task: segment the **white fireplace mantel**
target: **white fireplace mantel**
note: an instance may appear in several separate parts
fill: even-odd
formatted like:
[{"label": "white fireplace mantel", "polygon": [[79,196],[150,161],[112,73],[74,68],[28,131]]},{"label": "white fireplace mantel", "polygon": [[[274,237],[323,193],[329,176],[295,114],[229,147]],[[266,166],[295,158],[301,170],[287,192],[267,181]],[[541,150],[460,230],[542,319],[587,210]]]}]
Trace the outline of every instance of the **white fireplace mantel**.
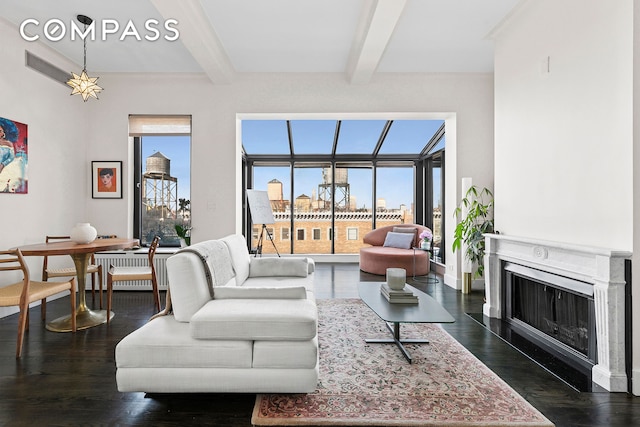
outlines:
[{"label": "white fireplace mantel", "polygon": [[502,318],[502,297],[503,264],[507,261],[585,282],[594,286],[594,299],[596,322],[597,348],[598,361],[592,372],[592,381],[609,391],[627,391],[627,378],[625,370],[625,260],[630,259],[632,254],[628,252],[588,246],[582,246],[506,235],[488,234],[484,236],[486,241],[485,260],[485,282],[486,302],[483,308],[484,315],[493,318]]}]

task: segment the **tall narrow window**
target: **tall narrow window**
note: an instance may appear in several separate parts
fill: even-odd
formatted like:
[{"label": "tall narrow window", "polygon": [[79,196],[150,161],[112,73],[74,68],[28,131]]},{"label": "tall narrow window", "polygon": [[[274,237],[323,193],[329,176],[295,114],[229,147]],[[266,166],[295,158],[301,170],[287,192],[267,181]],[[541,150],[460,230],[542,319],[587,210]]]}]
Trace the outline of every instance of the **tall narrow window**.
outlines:
[{"label": "tall narrow window", "polygon": [[190,116],[129,116],[129,133],[134,139],[134,180],[133,184],[134,204],[134,237],[140,239],[142,245],[148,245],[155,236],[160,236],[162,246],[180,246],[180,236],[188,235],[191,227],[190,172],[191,120]]}]

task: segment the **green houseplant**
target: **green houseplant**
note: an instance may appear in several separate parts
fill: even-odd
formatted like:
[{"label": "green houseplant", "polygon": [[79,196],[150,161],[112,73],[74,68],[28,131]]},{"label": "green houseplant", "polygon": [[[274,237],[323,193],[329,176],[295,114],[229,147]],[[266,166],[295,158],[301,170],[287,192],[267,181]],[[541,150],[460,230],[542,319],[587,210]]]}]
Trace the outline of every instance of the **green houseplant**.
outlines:
[{"label": "green houseplant", "polygon": [[484,268],[485,240],[483,234],[488,233],[492,233],[494,230],[493,207],[494,201],[492,192],[486,188],[479,189],[473,184],[468,190],[458,206],[454,211],[454,215],[459,221],[455,229],[452,249],[454,253],[458,250],[462,250],[462,246],[463,242],[466,248],[464,256],[476,266],[475,278],[483,276]]},{"label": "green houseplant", "polygon": [[186,246],[190,246],[190,235],[191,227],[189,227],[183,226],[179,224],[175,224],[175,229],[177,234],[180,239],[184,240]]}]

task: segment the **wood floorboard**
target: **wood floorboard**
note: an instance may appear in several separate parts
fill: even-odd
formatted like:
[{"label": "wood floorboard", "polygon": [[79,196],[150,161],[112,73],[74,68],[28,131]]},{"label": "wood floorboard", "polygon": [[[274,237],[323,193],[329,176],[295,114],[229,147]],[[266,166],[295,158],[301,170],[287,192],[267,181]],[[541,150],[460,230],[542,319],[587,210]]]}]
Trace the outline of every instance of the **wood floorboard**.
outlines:
[{"label": "wood floorboard", "polygon": [[[114,293],[113,309],[116,315],[109,326],[103,325],[72,334],[48,332],[40,320],[40,311],[38,306],[30,310],[30,329],[26,334],[22,359],[15,360],[17,314],[0,320],[0,426],[58,426],[81,425],[172,426],[249,426],[255,394],[192,394],[146,395],[142,393],[118,393],[115,382],[114,347],[120,339],[146,322],[154,312],[151,292],[120,291]],[[413,283],[417,287],[433,296],[456,318],[456,322],[442,327],[559,427],[625,426],[640,425],[640,398],[624,393],[579,393],[533,362],[465,314],[482,312],[483,294],[480,290],[465,295],[439,283]],[[316,295],[318,299],[339,298],[357,298],[357,281],[382,281],[381,277],[360,272],[356,264],[317,264],[316,281]],[[68,298],[49,302],[47,316],[49,320],[68,314]]]}]

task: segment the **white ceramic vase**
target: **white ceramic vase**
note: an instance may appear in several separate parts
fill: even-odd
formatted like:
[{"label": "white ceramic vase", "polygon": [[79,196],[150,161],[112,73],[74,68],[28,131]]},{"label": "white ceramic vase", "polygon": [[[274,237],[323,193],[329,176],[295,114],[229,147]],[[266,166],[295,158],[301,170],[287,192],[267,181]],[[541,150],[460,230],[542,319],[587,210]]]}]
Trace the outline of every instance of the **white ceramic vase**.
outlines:
[{"label": "white ceramic vase", "polygon": [[430,249],[430,241],[426,240],[422,240],[421,243],[421,249],[426,250]]},{"label": "white ceramic vase", "polygon": [[92,226],[88,223],[77,223],[75,227],[72,228],[70,235],[72,241],[79,244],[86,244],[91,242],[95,240],[97,236],[97,230]]},{"label": "white ceramic vase", "polygon": [[406,270],[401,268],[387,268],[386,273],[386,277],[388,286],[393,290],[401,290],[405,287],[406,281]]}]

